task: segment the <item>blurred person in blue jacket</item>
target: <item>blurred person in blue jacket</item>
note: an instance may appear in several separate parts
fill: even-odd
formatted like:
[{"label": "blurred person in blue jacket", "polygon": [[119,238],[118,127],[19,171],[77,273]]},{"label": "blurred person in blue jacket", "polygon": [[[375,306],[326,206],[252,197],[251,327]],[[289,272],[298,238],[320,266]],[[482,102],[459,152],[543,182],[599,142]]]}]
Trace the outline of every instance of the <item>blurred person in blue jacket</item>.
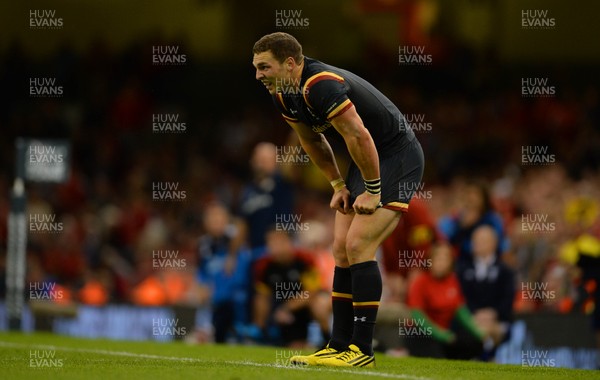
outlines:
[{"label": "blurred person in blue jacket", "polygon": [[258,258],[265,252],[265,238],[268,228],[276,222],[277,215],[290,215],[293,211],[293,188],[281,174],[277,167],[277,149],[274,144],[266,142],[260,142],[254,149],[250,163],[253,175],[252,179],[245,187],[242,193],[240,204],[240,213],[248,227],[248,242],[252,250],[252,258]]},{"label": "blurred person in blue jacket", "polygon": [[494,229],[499,240],[496,255],[499,256],[507,249],[507,242],[501,217],[493,208],[489,190],[484,182],[470,181],[461,190],[461,207],[455,215],[443,217],[438,224],[439,230],[443,234],[458,253],[458,264],[472,261],[473,257],[472,250],[472,235],[474,230],[481,225],[487,225]]},{"label": "blurred person in blue jacket", "polygon": [[245,228],[243,222],[232,217],[226,207],[218,203],[212,203],[205,208],[203,219],[205,234],[200,237],[198,250],[199,260],[198,274],[200,283],[208,287],[211,291],[212,322],[217,343],[225,342],[236,323],[243,323],[246,317],[246,306],[248,298],[249,269],[250,261],[249,253],[242,248],[245,238]]}]

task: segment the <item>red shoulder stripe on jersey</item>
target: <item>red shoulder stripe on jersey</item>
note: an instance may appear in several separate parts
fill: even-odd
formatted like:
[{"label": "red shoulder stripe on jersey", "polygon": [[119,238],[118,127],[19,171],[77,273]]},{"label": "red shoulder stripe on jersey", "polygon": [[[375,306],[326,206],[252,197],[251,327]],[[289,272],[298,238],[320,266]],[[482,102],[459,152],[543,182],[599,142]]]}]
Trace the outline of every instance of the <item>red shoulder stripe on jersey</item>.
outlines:
[{"label": "red shoulder stripe on jersey", "polygon": [[327,115],[327,119],[330,120],[342,114],[354,105],[352,103],[350,100],[351,99],[347,99],[343,102],[333,110]]},{"label": "red shoulder stripe on jersey", "polygon": [[308,100],[308,94],[311,86],[318,82],[322,80],[335,80],[341,83],[344,83],[344,78],[332,72],[323,71],[312,76],[307,79],[303,87],[302,92],[305,101],[308,106],[312,108]]}]

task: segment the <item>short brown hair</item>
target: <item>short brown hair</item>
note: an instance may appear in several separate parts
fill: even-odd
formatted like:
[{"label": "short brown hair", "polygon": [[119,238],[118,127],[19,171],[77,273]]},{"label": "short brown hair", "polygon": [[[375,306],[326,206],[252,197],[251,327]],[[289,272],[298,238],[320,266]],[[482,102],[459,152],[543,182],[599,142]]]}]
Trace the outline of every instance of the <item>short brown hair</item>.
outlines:
[{"label": "short brown hair", "polygon": [[264,36],[255,43],[253,49],[253,54],[263,53],[261,52],[271,51],[274,57],[278,62],[283,63],[288,57],[292,57],[296,63],[301,63],[304,57],[302,53],[302,47],[298,41],[292,35],[282,32],[276,32]]}]

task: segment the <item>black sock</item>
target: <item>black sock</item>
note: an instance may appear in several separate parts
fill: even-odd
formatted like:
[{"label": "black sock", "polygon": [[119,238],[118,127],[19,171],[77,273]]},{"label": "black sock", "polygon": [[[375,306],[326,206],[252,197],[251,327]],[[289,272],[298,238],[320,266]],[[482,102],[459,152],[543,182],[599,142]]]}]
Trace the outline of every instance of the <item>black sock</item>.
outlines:
[{"label": "black sock", "polygon": [[344,268],[336,266],[334,273],[332,299],[333,323],[331,338],[329,342],[329,347],[342,351],[346,350],[352,337],[353,331],[353,315],[352,292],[352,280],[350,268]]},{"label": "black sock", "polygon": [[351,343],[359,347],[364,354],[373,355],[372,344],[374,328],[376,320],[377,313],[382,292],[382,281],[380,272],[376,261],[369,261],[356,264],[350,266],[352,281],[352,287],[354,318],[354,328]]}]

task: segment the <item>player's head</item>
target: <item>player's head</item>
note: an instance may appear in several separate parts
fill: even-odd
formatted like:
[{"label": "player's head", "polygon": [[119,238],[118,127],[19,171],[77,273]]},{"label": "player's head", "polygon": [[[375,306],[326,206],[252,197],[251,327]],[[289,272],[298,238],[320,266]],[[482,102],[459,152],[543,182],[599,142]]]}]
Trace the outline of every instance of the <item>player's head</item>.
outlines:
[{"label": "player's head", "polygon": [[293,73],[296,68],[302,65],[304,58],[301,45],[292,35],[281,32],[277,32],[264,36],[255,43],[253,49],[253,64],[256,69],[256,79],[262,82],[272,96],[276,93],[280,85],[277,81],[286,78],[291,78]]}]

